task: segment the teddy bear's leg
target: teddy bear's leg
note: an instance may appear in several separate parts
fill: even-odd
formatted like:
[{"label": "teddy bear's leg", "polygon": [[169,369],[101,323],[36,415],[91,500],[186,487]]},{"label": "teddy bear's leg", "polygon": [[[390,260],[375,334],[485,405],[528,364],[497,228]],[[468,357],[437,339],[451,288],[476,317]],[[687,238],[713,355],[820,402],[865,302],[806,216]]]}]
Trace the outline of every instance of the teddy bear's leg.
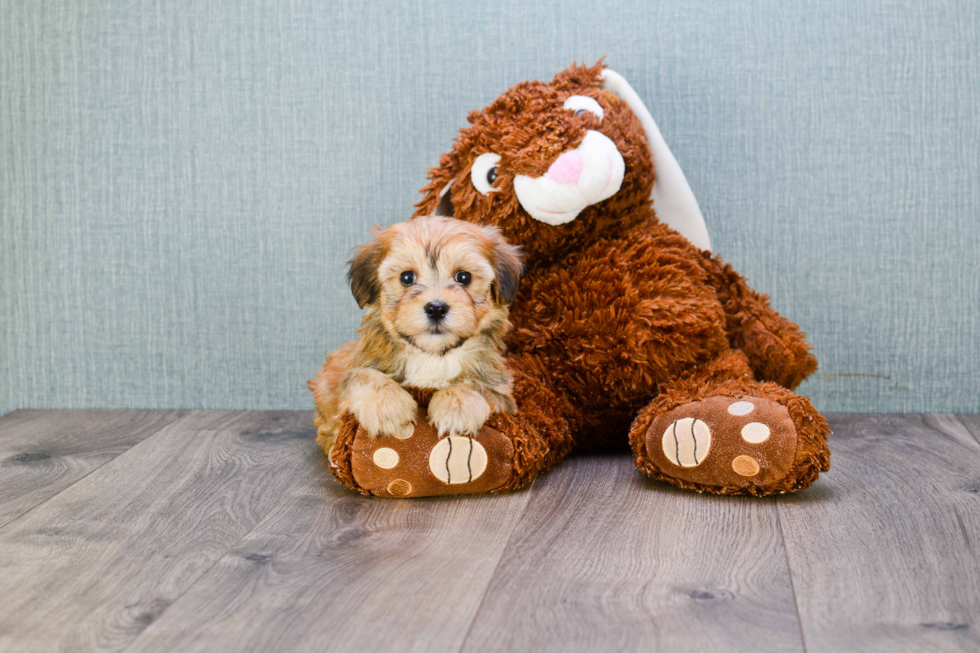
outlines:
[{"label": "teddy bear's leg", "polygon": [[475,437],[453,436],[439,438],[435,428],[428,423],[426,409],[429,393],[417,393],[419,412],[414,429],[400,437],[372,438],[349,414],[342,417],[336,439],[329,451],[331,471],[339,481],[359,492],[387,497],[412,497],[500,492],[518,489],[562,459],[571,448],[572,440],[567,422],[561,415],[561,406],[564,402],[560,395],[540,381],[520,371],[514,373],[514,396],[518,406],[517,414],[492,415]]},{"label": "teddy bear's leg", "polygon": [[731,349],[717,359],[664,386],[661,394],[640,412],[631,428],[630,439],[638,468],[653,477],[689,489],[720,494],[767,495],[795,491],[808,487],[820,473],[829,470],[828,429],[826,421],[806,399],[775,383],[755,381],[745,353]]},{"label": "teddy bear's leg", "polygon": [[796,324],[781,315],[769,305],[768,297],[753,290],[739,273],[719,259],[705,252],[701,263],[708,273],[709,282],[715,289],[724,308],[731,346],[745,353],[749,365],[757,378],[777,383],[787,388],[793,389],[817,368],[817,361],[811,352],[805,335]]}]

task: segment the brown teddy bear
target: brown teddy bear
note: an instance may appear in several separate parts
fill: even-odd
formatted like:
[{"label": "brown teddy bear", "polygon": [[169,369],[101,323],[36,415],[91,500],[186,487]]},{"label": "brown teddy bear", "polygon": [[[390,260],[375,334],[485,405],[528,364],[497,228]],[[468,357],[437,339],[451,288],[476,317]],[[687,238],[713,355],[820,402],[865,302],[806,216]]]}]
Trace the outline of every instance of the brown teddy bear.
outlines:
[{"label": "brown teddy bear", "polygon": [[[827,423],[807,399],[790,391],[817,368],[800,328],[771,309],[766,297],[752,290],[738,273],[712,254],[695,199],[648,112],[625,81],[600,63],[590,67],[573,65],[549,82],[524,82],[510,89],[482,111],[471,112],[452,149],[431,172],[415,215],[442,214],[499,228],[509,241],[522,247],[526,269],[511,315],[514,327],[507,342],[518,412],[494,415],[474,438],[439,438],[424,416],[428,391],[413,391],[421,409],[412,438],[378,442],[347,415],[329,455],[335,476],[353,489],[383,496],[414,496],[513,490],[560,461],[572,449],[631,443],[637,467],[648,475],[688,489],[721,494],[769,495],[807,488],[829,464]],[[374,465],[373,452],[380,447],[397,449],[401,464],[387,470]]]}]

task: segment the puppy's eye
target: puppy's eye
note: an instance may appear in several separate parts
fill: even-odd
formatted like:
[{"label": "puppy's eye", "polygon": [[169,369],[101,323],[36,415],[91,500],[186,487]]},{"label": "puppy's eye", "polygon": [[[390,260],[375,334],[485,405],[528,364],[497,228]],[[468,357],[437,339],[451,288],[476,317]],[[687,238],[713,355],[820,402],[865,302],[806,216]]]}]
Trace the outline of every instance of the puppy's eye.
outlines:
[{"label": "puppy's eye", "polygon": [[581,116],[590,113],[596,116],[601,121],[604,116],[604,111],[597,101],[590,97],[577,95],[573,95],[566,99],[562,107],[568,110],[573,111],[576,115]]},{"label": "puppy's eye", "polygon": [[412,271],[406,271],[400,274],[400,282],[405,286],[410,286],[414,284],[416,280],[416,274]]},{"label": "puppy's eye", "polygon": [[472,280],[472,277],[470,273],[466,271],[458,271],[455,275],[455,281],[461,285],[466,286],[470,284]]},{"label": "puppy's eye", "polygon": [[492,153],[484,153],[476,158],[471,168],[471,180],[475,188],[481,193],[485,195],[500,190],[492,186],[498,175],[498,166],[500,159],[499,155]]}]

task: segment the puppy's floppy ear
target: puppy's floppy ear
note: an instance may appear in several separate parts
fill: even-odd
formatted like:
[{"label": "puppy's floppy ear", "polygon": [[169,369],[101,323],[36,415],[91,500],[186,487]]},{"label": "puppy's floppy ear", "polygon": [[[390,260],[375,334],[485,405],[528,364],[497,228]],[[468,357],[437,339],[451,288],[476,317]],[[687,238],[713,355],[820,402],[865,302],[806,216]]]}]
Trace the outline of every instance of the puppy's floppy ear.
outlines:
[{"label": "puppy's floppy ear", "polygon": [[494,280],[491,286],[491,290],[497,303],[510,306],[514,301],[518,291],[520,279],[523,273],[522,255],[520,246],[512,245],[505,240],[498,228],[494,227],[483,227],[484,232],[492,244],[492,256],[494,271]]},{"label": "puppy's floppy ear", "polygon": [[349,269],[347,277],[352,293],[358,304],[359,308],[375,303],[379,297],[381,288],[377,270],[385,251],[385,239],[380,228],[376,226],[371,232],[374,237],[367,243],[356,248],[349,264]]}]

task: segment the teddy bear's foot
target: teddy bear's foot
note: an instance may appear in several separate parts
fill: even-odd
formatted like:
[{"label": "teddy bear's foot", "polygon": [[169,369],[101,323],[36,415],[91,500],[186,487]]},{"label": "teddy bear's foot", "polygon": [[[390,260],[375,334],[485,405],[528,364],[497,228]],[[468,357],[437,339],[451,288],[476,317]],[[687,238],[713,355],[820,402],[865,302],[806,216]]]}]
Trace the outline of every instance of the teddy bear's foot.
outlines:
[{"label": "teddy bear's foot", "polygon": [[518,414],[494,414],[474,437],[454,436],[439,438],[437,431],[428,421],[427,407],[433,391],[410,389],[419,406],[414,427],[397,437],[371,437],[349,413],[340,417],[337,436],[328,452],[331,472],[342,483],[359,492],[387,497],[415,497],[500,492],[518,489],[562,459],[571,448],[572,440],[567,424],[561,416],[562,399],[542,383],[515,369],[515,396],[521,408]]},{"label": "teddy bear's foot", "polygon": [[785,406],[765,398],[716,396],[682,405],[657,417],[645,433],[646,454],[663,476],[703,486],[730,488],[775,488],[792,472],[798,441],[796,428]]},{"label": "teddy bear's foot", "polygon": [[639,468],[651,476],[685,488],[712,493],[768,495],[807,488],[820,473],[829,469],[828,430],[825,420],[805,398],[773,383],[759,383],[745,375],[725,379],[718,376],[729,367],[738,372],[743,357],[739,354],[707,368],[700,385],[696,374],[675,384],[640,413],[631,430],[631,441]]},{"label": "teddy bear's foot", "polygon": [[397,437],[373,437],[359,426],[351,443],[349,461],[351,478],[358,490],[378,496],[399,498],[480,493],[495,491],[505,485],[512,477],[514,450],[512,443],[504,434],[490,426],[484,426],[474,437],[458,436],[439,437],[434,427],[428,422],[425,408],[420,408],[416,424]]}]

